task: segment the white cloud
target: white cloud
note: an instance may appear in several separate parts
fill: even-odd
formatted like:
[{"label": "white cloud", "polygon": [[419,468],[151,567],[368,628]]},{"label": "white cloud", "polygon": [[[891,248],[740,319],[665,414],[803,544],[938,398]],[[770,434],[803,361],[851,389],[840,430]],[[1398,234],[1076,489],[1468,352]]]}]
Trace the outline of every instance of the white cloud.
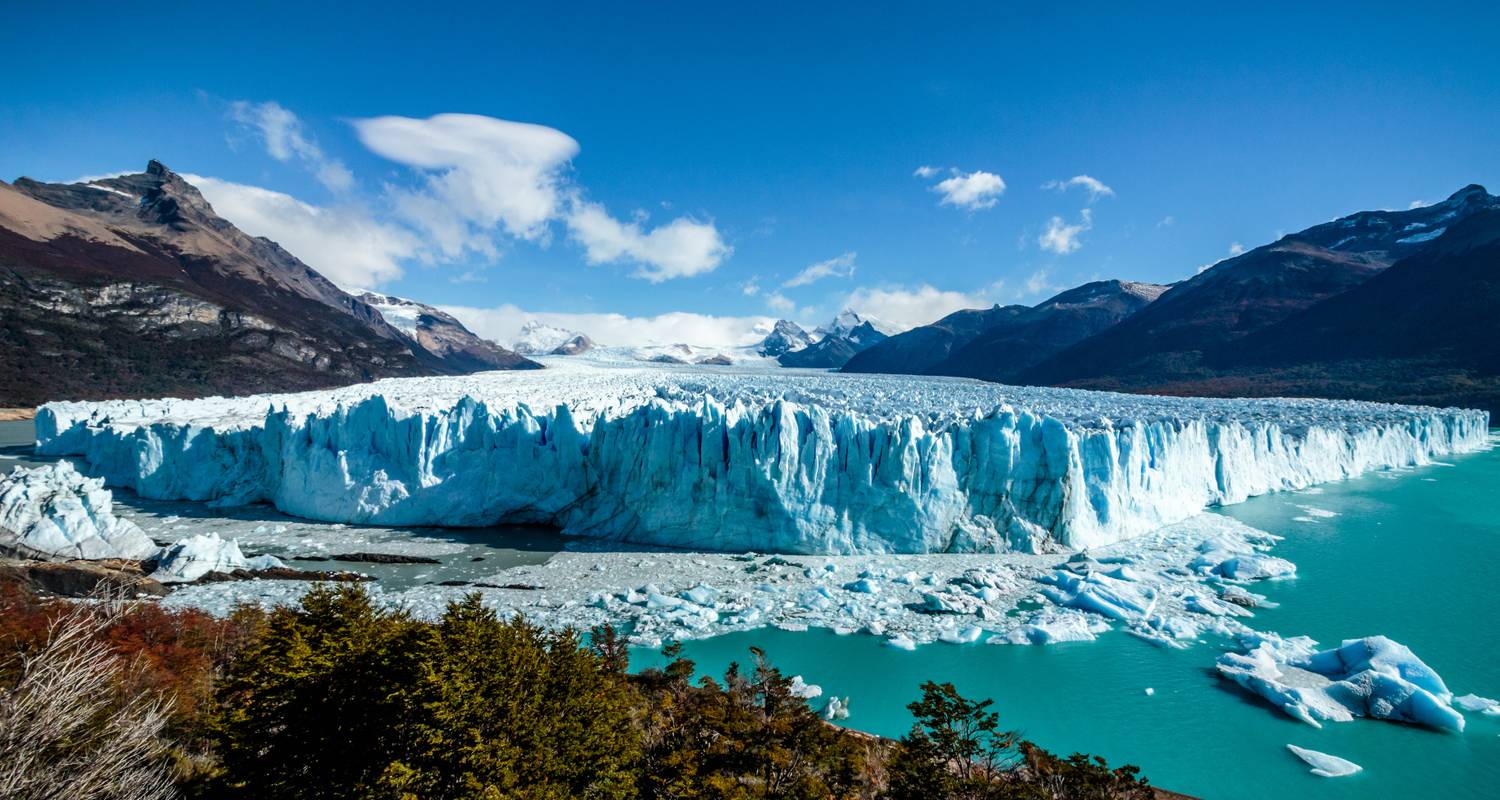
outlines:
[{"label": "white cloud", "polygon": [[184,179],[199,189],[217,213],[250,235],[269,238],[343,288],[350,290],[369,289],[402,276],[401,261],[417,256],[420,242],[404,228],[379,222],[358,210],[320,207],[305,203],[283,193],[203,176],[183,175]]},{"label": "white cloud", "polygon": [[531,320],[585,333],[601,344],[612,346],[641,346],[680,343],[703,347],[734,347],[754,344],[765,336],[776,319],[765,316],[716,316],[687,312],[672,312],[651,316],[634,317],[616,313],[578,313],[526,311],[510,303],[494,308],[446,306],[441,309],[453,315],[481,336],[506,344],[514,340],[522,325]]},{"label": "white cloud", "polygon": [[795,310],[795,303],[789,298],[779,292],[772,292],[766,296],[765,300],[768,307],[777,312],[782,314],[786,314]]},{"label": "white cloud", "polygon": [[855,261],[858,254],[851,251],[836,257],[810,265],[782,284],[783,288],[793,288],[809,284],[827,277],[851,277],[855,271]]},{"label": "white cloud", "polygon": [[1228,248],[1228,252],[1231,257],[1240,255],[1246,252],[1246,248],[1238,241],[1233,241]]},{"label": "white cloud", "polygon": [[580,149],[576,140],[553,128],[477,115],[448,113],[424,119],[388,116],[356,120],[352,122],[363,144],[373,152],[392,161],[423,171],[427,179],[421,190],[389,188],[398,198],[397,207],[411,223],[430,232],[441,244],[445,255],[458,256],[464,248],[485,253],[489,245],[485,232],[500,225],[513,237],[536,242],[545,238],[548,223],[559,215],[563,197],[563,170]]},{"label": "white cloud", "polygon": [[1001,287],[997,284],[980,293],[969,293],[940,289],[924,284],[915,288],[893,287],[876,288],[864,286],[851,292],[842,303],[844,307],[906,329],[931,323],[944,316],[960,309],[986,307],[992,304],[991,294]]},{"label": "white cloud", "polygon": [[1408,206],[1408,210],[1412,210],[1428,206],[1430,203],[1423,200],[1412,200]]},{"label": "white cloud", "polygon": [[997,199],[1005,190],[1006,184],[999,175],[981,170],[966,173],[954,170],[954,175],[934,185],[931,190],[942,195],[940,204],[953,206],[972,211],[990,208],[997,204]]},{"label": "white cloud", "polygon": [[1083,188],[1089,194],[1089,202],[1093,203],[1102,197],[1112,197],[1115,193],[1113,189],[1099,180],[1088,175],[1077,175],[1065,181],[1052,180],[1043,185],[1043,189],[1050,189],[1062,192],[1075,187]]},{"label": "white cloud", "polygon": [[1051,217],[1044,232],[1040,235],[1038,242],[1042,249],[1061,255],[1071,254],[1082,247],[1081,236],[1092,228],[1092,215],[1090,209],[1083,209],[1080,213],[1080,221],[1075,224],[1068,224],[1059,216]]},{"label": "white cloud", "polygon": [[1162,218],[1157,224],[1157,228],[1170,227],[1174,225],[1176,221],[1174,216],[1169,215]]},{"label": "white cloud", "polygon": [[935,167],[927,165],[923,165],[918,167],[913,173],[914,177],[926,179],[936,176],[940,171]]},{"label": "white cloud", "polygon": [[1023,286],[1023,291],[1018,295],[1019,299],[1027,299],[1036,298],[1041,295],[1054,293],[1060,287],[1051,283],[1049,270],[1044,268],[1038,270],[1028,277]]},{"label": "white cloud", "polygon": [[702,222],[686,217],[680,217],[648,231],[637,221],[625,223],[615,219],[598,203],[579,200],[574,202],[566,220],[572,237],[584,247],[587,261],[592,264],[620,262],[632,262],[638,265],[635,275],[655,283],[674,278],[686,277],[712,271],[732,252],[712,222]]},{"label": "white cloud", "polygon": [[305,133],[300,119],[292,112],[273,101],[258,103],[237,101],[230,104],[230,117],[256,131],[270,156],[276,160],[286,162],[295,158],[304,163],[324,186],[336,192],[345,192],[352,188],[354,182],[353,175],[340,160],[326,156],[318,144]]}]

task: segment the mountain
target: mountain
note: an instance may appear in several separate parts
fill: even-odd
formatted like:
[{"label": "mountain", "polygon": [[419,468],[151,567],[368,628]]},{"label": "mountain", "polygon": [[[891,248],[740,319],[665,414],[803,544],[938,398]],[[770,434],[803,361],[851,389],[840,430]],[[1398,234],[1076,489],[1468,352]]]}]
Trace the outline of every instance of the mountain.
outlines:
[{"label": "mountain", "polygon": [[842,371],[950,375],[1009,382],[1026,369],[1065,348],[1106,329],[1147,306],[1168,288],[1154,284],[1109,280],[1090,283],[1068,290],[1033,307],[1014,305],[955,312],[930,325],[919,327],[892,337],[853,356]]},{"label": "mountain", "polygon": [[1110,328],[1060,352],[1016,377],[1019,381],[1034,384],[1179,393],[1199,391],[1191,387],[1218,375],[1217,363],[1246,336],[1268,328],[1324,300],[1358,287],[1397,261],[1423,251],[1448,228],[1471,215],[1500,204],[1480,186],[1468,186],[1436,205],[1402,211],[1365,211],[1320,225],[1223,261],[1174,286],[1147,307]]},{"label": "mountain", "polygon": [[778,320],[770,332],[756,349],[761,356],[777,357],[789,352],[801,350],[813,344],[813,337],[800,326],[788,320]]},{"label": "mountain", "polygon": [[894,329],[886,323],[845,310],[826,326],[820,326],[816,332],[822,337],[803,349],[782,353],[777,359],[780,366],[789,367],[834,369],[844,366],[854,355],[887,339]]},{"label": "mountain", "polygon": [[593,349],[596,345],[587,335],[577,332],[545,324],[535,320],[530,320],[523,325],[513,345],[515,351],[524,355],[578,355]]},{"label": "mountain", "polygon": [[194,396],[319,388],[391,376],[463,373],[471,367],[420,347],[367,302],[349,295],[270,240],[247,235],[217,215],[196,188],[154,160],[145,172],[73,184],[48,184],[21,177],[13,184],[0,183],[0,405],[31,405],[51,399],[159,395]]},{"label": "mountain", "polygon": [[370,292],[366,292],[358,297],[378,311],[385,320],[423,349],[464,370],[477,371],[501,369],[534,368],[540,366],[523,357],[473,333],[454,317],[431,306],[402,298]]},{"label": "mountain", "polygon": [[1220,370],[1209,388],[1247,394],[1317,395],[1484,408],[1500,415],[1500,224],[1500,206],[1492,206],[1455,217],[1427,232],[1442,232],[1423,250],[1403,259],[1361,285],[1316,304],[1242,340],[1215,361]]},{"label": "mountain", "polygon": [[853,344],[862,348],[870,346],[876,342],[867,339],[868,333],[861,332],[874,332],[881,340],[898,332],[900,328],[873,317],[861,314],[846,308],[827,324],[816,328],[813,334],[820,340],[831,336],[848,339]]}]

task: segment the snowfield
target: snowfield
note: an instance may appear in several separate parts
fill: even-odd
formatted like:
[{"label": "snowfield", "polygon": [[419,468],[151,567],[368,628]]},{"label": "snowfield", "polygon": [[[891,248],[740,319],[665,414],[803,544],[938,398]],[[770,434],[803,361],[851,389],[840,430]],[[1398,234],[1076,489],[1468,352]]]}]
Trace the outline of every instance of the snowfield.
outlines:
[{"label": "snowfield", "polygon": [[[236,504],[263,501],[296,516],[331,522],[463,526],[520,523],[554,524],[570,535],[703,550],[830,554],[1080,550],[1122,541],[1191,517],[1206,507],[1381,469],[1430,463],[1435,457],[1483,447],[1489,421],[1485,412],[1332,401],[1187,399],[1006,386],[956,379],[701,367],[634,367],[547,358],[549,369],[442,378],[394,379],[328,391],[235,398],[50,403],[37,413],[38,452],[78,456],[110,485],[129,487],[145,497]],[[1241,569],[1278,568],[1251,558]],[[1090,587],[1056,586],[1064,594]]]}]

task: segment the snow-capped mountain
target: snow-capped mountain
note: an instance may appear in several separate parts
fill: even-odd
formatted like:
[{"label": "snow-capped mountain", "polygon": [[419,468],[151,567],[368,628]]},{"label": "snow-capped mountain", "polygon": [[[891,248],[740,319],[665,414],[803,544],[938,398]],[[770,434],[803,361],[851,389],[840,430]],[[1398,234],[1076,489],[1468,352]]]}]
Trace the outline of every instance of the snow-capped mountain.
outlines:
[{"label": "snow-capped mountain", "polygon": [[536,320],[529,320],[522,327],[512,345],[515,351],[524,355],[578,355],[594,348],[596,344],[585,334],[546,324]]},{"label": "snow-capped mountain", "polygon": [[867,336],[866,331],[872,331],[884,338],[900,332],[900,327],[867,315],[863,315],[850,309],[844,309],[828,323],[815,329],[814,334],[818,339],[836,336],[848,339],[855,344],[867,347],[874,343],[861,340],[861,336]]},{"label": "snow-capped mountain", "polygon": [[535,363],[476,335],[454,317],[431,306],[394,296],[368,292],[359,297],[383,315],[387,322],[407,336],[418,346],[435,355],[456,364],[463,364],[475,370],[516,368]]},{"label": "snow-capped mountain", "polygon": [[463,373],[474,369],[466,359],[452,360],[419,347],[370,304],[345,292],[270,239],[249,236],[218,215],[195,186],[154,160],[144,172],[77,183],[45,183],[21,177],[0,190],[0,314],[7,324],[0,340],[0,405],[19,406],[65,397],[191,396],[318,388],[385,377]]},{"label": "snow-capped mountain", "polygon": [[885,340],[898,329],[892,325],[847,309],[838,314],[832,321],[816,330],[817,340],[811,345],[802,349],[781,354],[777,361],[784,367],[817,368],[838,368],[843,366],[855,355]]},{"label": "snow-capped mountain", "polygon": [[757,351],[761,356],[776,357],[786,353],[801,350],[813,344],[813,337],[800,326],[793,322],[783,319],[776,322],[771,331],[757,347]]}]

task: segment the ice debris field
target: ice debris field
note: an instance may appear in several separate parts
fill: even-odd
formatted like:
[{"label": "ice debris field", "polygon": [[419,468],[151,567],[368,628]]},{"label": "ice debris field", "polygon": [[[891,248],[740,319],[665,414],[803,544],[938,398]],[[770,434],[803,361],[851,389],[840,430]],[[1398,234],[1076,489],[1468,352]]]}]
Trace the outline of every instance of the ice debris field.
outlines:
[{"label": "ice debris field", "polygon": [[[1473,694],[1456,697],[1415,653],[1383,637],[1351,639],[1332,649],[1251,627],[1256,609],[1270,604],[1258,585],[1296,578],[1296,566],[1271,552],[1278,537],[1202,509],[1272,491],[1299,489],[1372,470],[1414,466],[1489,445],[1484,412],[1312,400],[1198,400],[1000,386],[953,379],[557,364],[542,372],[492,373],[460,378],[390,380],[328,392],[235,398],[48,404],[37,415],[38,452],[75,457],[108,482],[150,498],[230,505],[263,501],[297,517],[339,523],[470,526],[543,522],[578,537],[545,562],[508,567],[458,586],[371,587],[378,600],[430,617],[473,590],[500,610],[555,627],[617,623],[638,646],[767,626],[872,635],[901,650],[936,643],[1022,646],[1088,640],[1114,628],[1164,647],[1187,647],[1213,636],[1234,646],[1216,663],[1220,675],[1312,726],[1364,716],[1462,731],[1465,713],[1500,714],[1500,703]],[[294,601],[308,586],[302,582],[256,580],[183,585],[162,602],[226,612],[239,602],[269,605]],[[199,535],[162,552],[180,583],[243,557],[234,541]],[[1358,766],[1300,747],[1292,751],[1321,775],[1347,775]]]},{"label": "ice debris field", "polygon": [[81,457],[94,474],[149,498],[236,504],[263,501],[300,518],[349,523],[464,526],[522,523],[553,525],[570,535],[686,548],[814,554],[986,552],[1079,549],[1118,542],[1187,518],[1209,506],[1356,475],[1367,470],[1416,465],[1484,444],[1489,420],[1484,412],[1336,401],[1186,399],[997,385],[959,379],[694,368],[634,368],[553,360],[546,370],[425,379],[392,379],[330,391],[235,398],[49,403],[37,413],[38,453]]}]

